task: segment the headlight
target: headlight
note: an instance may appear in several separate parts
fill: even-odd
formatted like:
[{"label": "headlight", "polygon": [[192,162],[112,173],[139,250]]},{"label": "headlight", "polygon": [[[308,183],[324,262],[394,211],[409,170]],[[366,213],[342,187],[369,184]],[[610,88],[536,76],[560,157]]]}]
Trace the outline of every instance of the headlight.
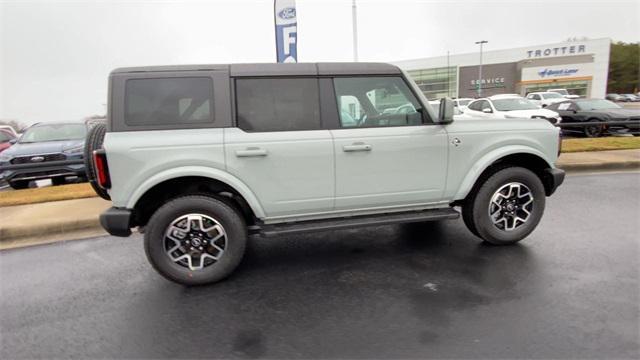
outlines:
[{"label": "headlight", "polygon": [[76,146],[66,149],[63,150],[63,153],[67,154],[83,152],[84,148],[84,144]]}]

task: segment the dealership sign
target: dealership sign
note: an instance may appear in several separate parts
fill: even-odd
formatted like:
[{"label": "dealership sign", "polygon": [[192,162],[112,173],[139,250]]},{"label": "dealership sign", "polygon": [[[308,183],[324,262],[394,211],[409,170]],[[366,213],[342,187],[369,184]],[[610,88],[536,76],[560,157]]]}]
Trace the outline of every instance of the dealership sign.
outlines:
[{"label": "dealership sign", "polygon": [[541,78],[550,77],[562,77],[574,75],[580,70],[576,68],[567,68],[554,70],[554,69],[545,68],[539,71],[538,70],[538,74]]},{"label": "dealership sign", "polygon": [[505,79],[502,75],[497,77],[486,78],[480,79],[473,79],[469,81],[471,86],[467,89],[478,89],[479,86],[483,89],[498,88],[505,88]]},{"label": "dealership sign", "polygon": [[586,53],[586,45],[568,45],[564,46],[560,46],[556,47],[535,49],[526,51],[527,55],[527,58],[547,57],[552,56],[557,56],[570,55],[582,53]]},{"label": "dealership sign", "polygon": [[277,63],[290,62],[297,62],[297,22],[296,15],[295,0],[274,0],[274,6],[276,41]]}]

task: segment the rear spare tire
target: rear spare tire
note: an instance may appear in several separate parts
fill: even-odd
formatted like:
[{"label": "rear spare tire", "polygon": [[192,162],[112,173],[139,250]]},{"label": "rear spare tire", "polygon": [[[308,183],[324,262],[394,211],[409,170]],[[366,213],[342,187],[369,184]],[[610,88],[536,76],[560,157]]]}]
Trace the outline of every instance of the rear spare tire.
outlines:
[{"label": "rear spare tire", "polygon": [[101,123],[100,123],[93,126],[89,131],[85,140],[84,155],[85,170],[87,178],[91,186],[98,196],[106,200],[110,200],[111,199],[107,191],[101,187],[99,185],[97,181],[97,175],[93,158],[93,152],[96,150],[101,149],[106,131],[106,125]]}]

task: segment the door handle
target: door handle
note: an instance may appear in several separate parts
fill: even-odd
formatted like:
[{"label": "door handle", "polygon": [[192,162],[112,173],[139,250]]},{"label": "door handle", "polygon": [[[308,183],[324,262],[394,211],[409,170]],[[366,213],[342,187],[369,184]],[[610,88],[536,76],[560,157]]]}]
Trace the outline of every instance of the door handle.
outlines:
[{"label": "door handle", "polygon": [[351,145],[344,145],[343,147],[343,151],[346,152],[366,151],[370,151],[372,150],[372,146],[368,144],[362,143],[355,143]]},{"label": "door handle", "polygon": [[235,153],[237,157],[260,157],[267,156],[267,150],[256,147],[251,147],[244,150],[236,150]]}]

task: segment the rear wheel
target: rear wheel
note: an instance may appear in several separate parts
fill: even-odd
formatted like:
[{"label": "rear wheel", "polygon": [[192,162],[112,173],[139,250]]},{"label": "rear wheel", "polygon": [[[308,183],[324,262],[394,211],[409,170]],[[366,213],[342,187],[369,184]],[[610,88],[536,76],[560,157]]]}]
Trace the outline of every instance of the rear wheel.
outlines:
[{"label": "rear wheel", "polygon": [[[593,138],[600,137],[604,129],[603,125],[588,125],[586,126],[585,126],[583,131],[585,136],[589,138]],[[596,119],[592,119],[587,122],[601,122],[600,120]]]},{"label": "rear wheel", "polygon": [[154,213],[146,226],[144,239],[145,251],[152,266],[167,279],[185,285],[200,285],[213,283],[224,279],[238,266],[244,254],[247,240],[247,231],[245,221],[235,209],[220,200],[205,196],[194,195],[177,198],[165,204]]},{"label": "rear wheel", "polygon": [[513,244],[528,236],[535,228],[541,219],[545,205],[545,194],[544,187],[537,175],[527,169],[519,167],[508,167],[496,172],[485,180],[470,197],[463,206],[463,219],[470,231],[489,243],[499,245]]},{"label": "rear wheel", "polygon": [[66,178],[64,177],[55,177],[51,179],[52,185],[55,186],[62,185],[66,183]]}]

